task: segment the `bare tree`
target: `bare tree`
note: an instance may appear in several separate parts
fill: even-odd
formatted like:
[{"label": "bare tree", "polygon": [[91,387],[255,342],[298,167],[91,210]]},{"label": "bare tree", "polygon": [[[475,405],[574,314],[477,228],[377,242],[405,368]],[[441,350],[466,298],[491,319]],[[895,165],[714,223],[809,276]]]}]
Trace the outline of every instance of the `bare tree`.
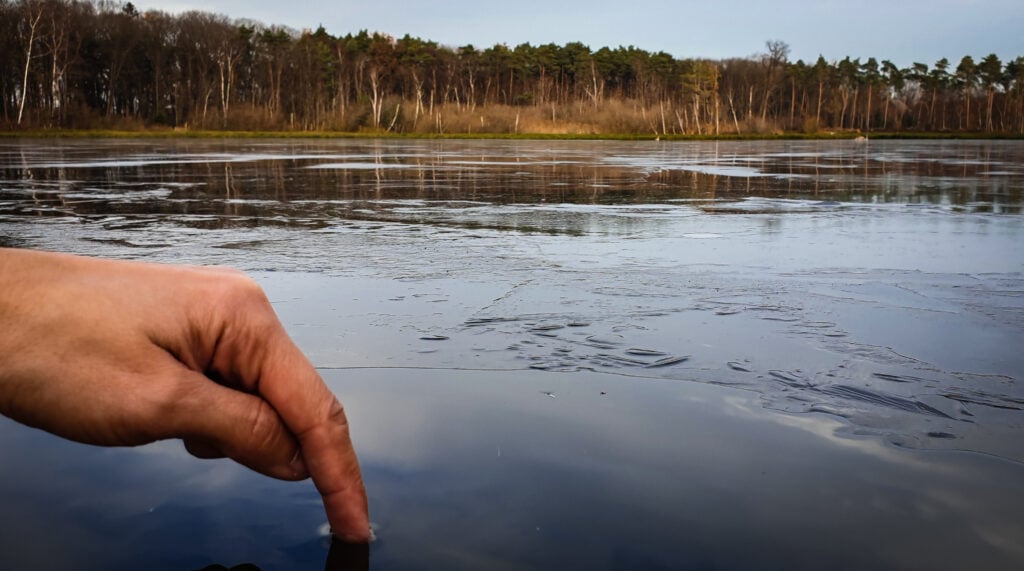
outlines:
[{"label": "bare tree", "polygon": [[977,72],[987,94],[987,108],[985,118],[985,127],[987,131],[994,131],[993,114],[996,87],[1002,78],[1002,64],[999,58],[996,54],[990,54],[983,59],[977,66]]},{"label": "bare tree", "polygon": [[233,29],[225,23],[220,30],[221,34],[216,46],[216,62],[219,80],[218,85],[220,93],[222,117],[223,124],[227,124],[232,93],[235,81],[235,73],[237,64],[243,56],[252,32],[243,26]]},{"label": "bare tree", "polygon": [[25,39],[25,59],[22,77],[22,83],[17,118],[17,125],[21,125],[23,119],[25,103],[27,97],[29,72],[33,55],[33,51],[37,40],[37,32],[44,13],[44,5],[40,2],[32,0],[22,0],[22,13],[23,19],[18,30]]},{"label": "bare tree", "polygon": [[789,47],[787,43],[779,40],[768,40],[765,45],[768,52],[763,59],[764,64],[766,68],[766,74],[761,115],[762,121],[766,121],[770,97],[777,88],[777,81],[781,75],[781,71],[787,61],[789,52]]}]

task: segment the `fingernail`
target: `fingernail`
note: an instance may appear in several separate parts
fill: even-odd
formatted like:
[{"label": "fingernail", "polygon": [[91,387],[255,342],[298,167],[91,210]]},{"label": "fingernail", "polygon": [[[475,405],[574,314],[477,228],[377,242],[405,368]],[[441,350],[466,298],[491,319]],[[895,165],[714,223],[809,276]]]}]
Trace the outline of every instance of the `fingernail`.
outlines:
[{"label": "fingernail", "polygon": [[296,477],[300,477],[304,478],[309,476],[308,469],[301,454],[301,450],[297,450],[290,462],[289,465]]}]

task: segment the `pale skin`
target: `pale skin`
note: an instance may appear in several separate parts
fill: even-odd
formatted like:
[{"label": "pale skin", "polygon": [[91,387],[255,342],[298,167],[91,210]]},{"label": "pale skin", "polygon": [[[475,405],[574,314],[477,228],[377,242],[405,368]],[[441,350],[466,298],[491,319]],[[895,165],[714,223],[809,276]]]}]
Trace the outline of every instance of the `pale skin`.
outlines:
[{"label": "pale skin", "polygon": [[366,495],[343,408],[310,363],[289,338],[262,290],[251,279],[233,270],[116,261],[42,252],[0,248],[0,414],[71,440],[105,446],[136,446],[164,439],[182,439],[189,453],[202,458],[228,457],[262,474],[289,481],[311,477],[321,495],[333,534],[346,541],[365,542],[370,537]]}]

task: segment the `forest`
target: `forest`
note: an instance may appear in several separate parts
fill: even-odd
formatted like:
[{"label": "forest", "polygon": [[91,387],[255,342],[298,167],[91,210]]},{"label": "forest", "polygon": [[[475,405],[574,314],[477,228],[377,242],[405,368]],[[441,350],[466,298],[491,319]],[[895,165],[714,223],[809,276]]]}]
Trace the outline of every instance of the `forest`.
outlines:
[{"label": "forest", "polygon": [[631,46],[592,48],[581,43],[454,48],[408,35],[398,38],[366,30],[335,37],[322,28],[301,31],[199,11],[177,14],[137,10],[132,3],[68,0],[0,0],[0,130],[79,129],[116,129],[322,131],[423,134],[466,133],[677,136],[849,132],[1024,134],[1024,56],[1003,63],[995,54],[900,67],[887,60],[846,58],[838,61],[790,61],[787,43],[769,39],[762,54],[728,59],[680,58]]}]

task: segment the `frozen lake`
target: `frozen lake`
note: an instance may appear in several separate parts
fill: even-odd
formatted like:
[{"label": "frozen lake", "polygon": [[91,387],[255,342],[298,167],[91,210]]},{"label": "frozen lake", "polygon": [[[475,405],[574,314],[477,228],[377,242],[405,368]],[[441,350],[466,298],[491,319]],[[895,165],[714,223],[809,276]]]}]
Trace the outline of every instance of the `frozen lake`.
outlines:
[{"label": "frozen lake", "polygon": [[317,530],[323,519],[313,485],[271,482],[226,462],[195,461],[175,442],[128,450],[103,450],[71,444],[0,419],[0,455],[20,461],[0,472],[0,568],[195,568],[251,562],[263,568],[519,568],[824,568],[842,560],[857,568],[1020,568],[1024,558],[1024,142],[754,142],[732,143],[469,141],[33,141],[0,141],[0,245],[150,261],[226,265],[247,271],[264,287],[290,332],[347,407],[379,537],[367,554],[332,553]]}]

